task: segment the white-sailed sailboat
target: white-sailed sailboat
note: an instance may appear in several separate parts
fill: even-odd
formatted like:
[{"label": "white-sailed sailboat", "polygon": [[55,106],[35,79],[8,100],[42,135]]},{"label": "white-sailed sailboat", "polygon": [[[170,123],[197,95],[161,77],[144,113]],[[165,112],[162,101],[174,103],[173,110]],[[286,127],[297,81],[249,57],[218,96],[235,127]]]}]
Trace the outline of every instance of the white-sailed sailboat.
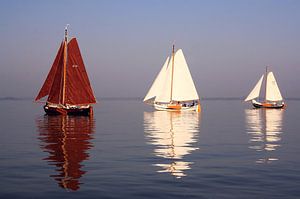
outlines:
[{"label": "white-sailed sailboat", "polygon": [[[278,86],[274,75],[272,71],[268,71],[268,67],[266,67],[266,74],[261,76],[261,77],[253,89],[244,101],[251,101],[254,107],[259,108],[282,108],[286,105],[283,101],[283,99]],[[265,83],[265,100],[264,102],[260,102],[256,101],[260,94],[261,88],[263,83],[263,79]]]},{"label": "white-sailed sailboat", "polygon": [[200,100],[191,75],[187,64],[182,50],[180,48],[175,54],[174,49],[174,45],[173,45],[171,58],[167,57],[166,61],[163,66],[161,70],[157,76],[148,92],[143,101],[154,106],[158,110],[177,111],[181,111],[192,110],[200,112],[201,111]]}]

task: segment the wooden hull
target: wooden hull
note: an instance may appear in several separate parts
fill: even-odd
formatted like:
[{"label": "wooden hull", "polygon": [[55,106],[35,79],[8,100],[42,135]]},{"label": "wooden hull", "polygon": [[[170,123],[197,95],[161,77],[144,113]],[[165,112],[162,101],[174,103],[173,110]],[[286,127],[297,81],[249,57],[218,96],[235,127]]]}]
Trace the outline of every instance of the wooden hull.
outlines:
[{"label": "wooden hull", "polygon": [[45,111],[47,115],[85,115],[87,116],[93,114],[93,110],[91,106],[87,108],[72,108],[66,109],[68,108],[53,107],[45,105],[44,107],[44,111]]},{"label": "wooden hull", "polygon": [[265,103],[260,103],[256,101],[252,101],[252,105],[256,108],[262,108],[279,109],[284,108],[285,104],[283,103],[279,104]]},{"label": "wooden hull", "polygon": [[200,110],[197,104],[193,106],[185,106],[179,105],[175,104],[177,105],[161,104],[154,104],[154,108],[157,110],[164,111],[200,111]]}]

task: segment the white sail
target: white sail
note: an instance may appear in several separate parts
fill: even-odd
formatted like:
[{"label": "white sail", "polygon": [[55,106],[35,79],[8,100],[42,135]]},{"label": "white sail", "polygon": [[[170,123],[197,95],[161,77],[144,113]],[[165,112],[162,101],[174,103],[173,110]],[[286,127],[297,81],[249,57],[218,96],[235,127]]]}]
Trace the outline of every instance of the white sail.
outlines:
[{"label": "white sail", "polygon": [[162,85],[161,89],[158,94],[155,100],[157,102],[169,103],[171,99],[171,89],[172,71],[172,57],[169,61],[167,68],[162,81],[163,82]]},{"label": "white sail", "polygon": [[163,88],[164,79],[166,75],[167,68],[169,60],[169,58],[168,56],[162,68],[158,74],[151,87],[150,88],[143,101],[145,102],[146,101],[155,97],[160,93]]},{"label": "white sail", "polygon": [[249,94],[245,100],[243,101],[247,101],[257,98],[259,95],[262,83],[264,75],[263,74],[253,89]]},{"label": "white sail", "polygon": [[284,99],[282,97],[280,91],[274,76],[273,73],[274,72],[269,72],[267,76],[267,80],[266,93],[266,100],[269,101],[280,101]]},{"label": "white sail", "polygon": [[[165,77],[164,85],[160,93],[157,97],[155,101],[169,103],[171,99],[172,100],[177,101],[188,101],[195,100],[199,99],[194,83],[187,64],[183,53],[181,49],[180,49],[175,53],[174,58],[174,64],[173,73],[172,70],[172,63],[173,65],[171,58],[168,65]],[[173,74],[173,85],[171,84],[172,78],[172,72]],[[171,95],[171,88],[172,90],[172,98]]]},{"label": "white sail", "polygon": [[187,64],[182,50],[180,49],[175,53],[174,64],[173,87],[172,98],[172,100],[179,101],[186,101],[195,100],[199,99],[194,83]]}]

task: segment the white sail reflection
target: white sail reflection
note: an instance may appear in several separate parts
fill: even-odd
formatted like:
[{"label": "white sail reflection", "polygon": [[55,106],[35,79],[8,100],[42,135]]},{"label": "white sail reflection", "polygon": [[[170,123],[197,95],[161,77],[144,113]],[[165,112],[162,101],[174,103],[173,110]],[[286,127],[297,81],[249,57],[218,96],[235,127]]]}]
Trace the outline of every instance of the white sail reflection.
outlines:
[{"label": "white sail reflection", "polygon": [[246,123],[246,131],[250,136],[249,141],[250,145],[249,148],[250,148],[263,153],[264,157],[257,160],[256,163],[270,163],[279,160],[275,155],[274,151],[276,151],[280,145],[282,131],[282,127],[283,109],[245,109]]},{"label": "white sail reflection", "polygon": [[176,177],[176,178],[180,178],[186,176],[185,171],[191,169],[190,165],[194,163],[192,162],[184,161],[184,157],[189,154],[198,149],[195,145],[198,139],[200,117],[199,113],[193,112],[173,112],[158,111],[154,112],[144,112],[144,127],[145,135],[148,139],[148,143],[155,146],[154,153],[157,157],[164,158],[164,163],[154,165],[162,168],[157,172],[167,172]]}]

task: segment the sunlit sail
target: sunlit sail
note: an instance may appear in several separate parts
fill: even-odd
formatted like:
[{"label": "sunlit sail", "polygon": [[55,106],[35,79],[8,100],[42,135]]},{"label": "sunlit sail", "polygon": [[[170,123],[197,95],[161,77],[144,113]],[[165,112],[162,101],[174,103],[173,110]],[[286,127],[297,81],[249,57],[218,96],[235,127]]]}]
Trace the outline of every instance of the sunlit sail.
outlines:
[{"label": "sunlit sail", "polygon": [[154,112],[144,112],[144,127],[145,135],[148,139],[148,143],[155,147],[154,154],[158,157],[163,158],[162,163],[153,164],[161,168],[158,172],[167,172],[176,177],[176,178],[180,178],[186,175],[185,171],[191,169],[192,162],[184,160],[186,156],[197,150],[196,143],[199,136],[199,127],[200,117],[198,113],[192,112],[173,112],[158,111]]}]

